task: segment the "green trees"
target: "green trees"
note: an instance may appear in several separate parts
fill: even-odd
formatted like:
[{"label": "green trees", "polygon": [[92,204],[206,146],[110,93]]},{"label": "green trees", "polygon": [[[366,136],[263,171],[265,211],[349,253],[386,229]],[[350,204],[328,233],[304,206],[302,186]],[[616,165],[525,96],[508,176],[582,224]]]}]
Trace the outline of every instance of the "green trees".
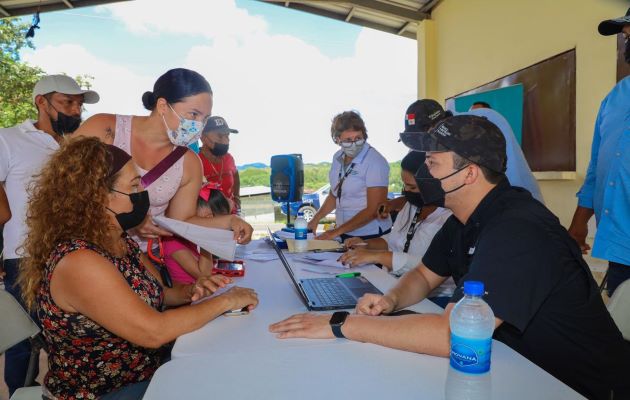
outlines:
[{"label": "green trees", "polygon": [[[20,50],[24,48],[34,48],[32,40],[24,38],[30,24],[20,22],[17,18],[5,18],[0,20],[0,128],[13,126],[29,118],[36,119],[37,111],[32,99],[32,91],[35,84],[45,72],[38,67],[32,66],[20,60]],[[87,89],[91,88],[94,77],[87,74],[83,74],[74,78],[80,86]]]},{"label": "green trees", "polygon": [[[304,175],[305,179],[304,187],[306,192],[312,192],[329,183],[328,174],[331,164],[327,162],[323,162],[318,164],[308,164],[304,165],[305,171]],[[239,172],[241,187],[260,186],[269,186],[270,175],[271,171],[270,168],[248,168]],[[402,186],[400,175],[400,162],[390,163],[390,183],[389,192],[401,192]]]},{"label": "green trees", "polygon": [[17,18],[0,19],[0,78],[0,123],[0,127],[9,127],[21,122],[28,118],[36,118],[36,109],[31,99],[33,86],[44,72],[40,68],[31,66],[20,60],[19,51],[25,47],[33,48],[32,42],[24,36],[29,27],[27,23],[21,23]]}]

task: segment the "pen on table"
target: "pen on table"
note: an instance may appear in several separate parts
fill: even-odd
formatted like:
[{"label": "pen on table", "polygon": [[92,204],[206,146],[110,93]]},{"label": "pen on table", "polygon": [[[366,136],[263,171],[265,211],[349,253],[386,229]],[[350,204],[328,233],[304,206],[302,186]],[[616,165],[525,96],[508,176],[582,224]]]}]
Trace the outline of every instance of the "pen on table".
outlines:
[{"label": "pen on table", "polygon": [[339,278],[349,278],[361,276],[361,273],[359,272],[349,272],[351,273],[347,273],[337,274],[336,277]]}]

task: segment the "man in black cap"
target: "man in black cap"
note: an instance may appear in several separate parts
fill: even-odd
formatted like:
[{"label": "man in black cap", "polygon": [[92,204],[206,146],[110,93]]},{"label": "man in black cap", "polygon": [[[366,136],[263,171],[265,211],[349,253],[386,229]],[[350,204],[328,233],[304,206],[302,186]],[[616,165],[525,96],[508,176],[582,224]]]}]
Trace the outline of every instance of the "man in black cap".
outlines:
[{"label": "man in black cap", "polygon": [[[494,339],[501,341],[582,394],[591,399],[630,398],[629,368],[627,346],[604,305],[588,267],[581,256],[579,248],[553,214],[524,189],[510,186],[504,175],[506,162],[505,139],[498,128],[483,117],[464,115],[444,119],[413,145],[414,150],[427,152],[427,164],[417,173],[417,181],[424,201],[442,204],[454,214],[437,234],[419,265],[402,277],[396,286],[385,295],[368,294],[361,298],[356,310],[359,315],[339,313],[328,315],[299,314],[269,327],[282,338],[297,337],[325,338],[338,337],[439,356],[449,356],[449,317],[455,303],[463,297],[463,281],[482,281],[487,291],[485,298],[495,314]],[[411,315],[400,318],[374,318],[417,303],[449,276],[453,276],[458,286],[443,315],[430,314]]]},{"label": "man in black cap", "polygon": [[[606,282],[609,297],[621,283],[630,278],[630,203],[626,195],[630,192],[630,139],[630,125],[627,118],[630,113],[630,77],[626,77],[617,84],[603,101],[596,121],[591,152],[591,158],[583,186],[577,194],[578,204],[569,231],[570,235],[577,241],[584,254],[591,248],[586,242],[588,232],[587,223],[595,213],[597,224],[597,230],[592,252],[593,257],[609,260]],[[625,37],[625,61],[630,64],[630,8],[625,16],[601,22],[598,27],[599,33],[603,35],[614,35],[622,33]]]},{"label": "man in black cap", "polygon": [[241,207],[240,192],[240,177],[233,156],[229,152],[230,138],[230,134],[237,134],[238,130],[230,128],[224,118],[219,116],[212,116],[208,120],[204,128],[201,139],[203,145],[200,150],[199,155],[202,162],[204,176],[207,182],[211,182],[216,183],[221,191],[232,204],[232,213],[236,214],[240,214]]},{"label": "man in black cap", "polygon": [[[427,133],[431,127],[441,120],[453,115],[450,111],[445,111],[441,105],[436,101],[432,99],[420,99],[411,104],[407,109],[405,113],[404,125],[405,127],[404,132],[400,134],[399,142],[401,141],[407,145],[406,141],[414,141],[419,135]],[[407,200],[402,196],[391,200],[383,204],[378,206],[378,218],[388,218],[392,212],[393,218],[404,206]]]}]

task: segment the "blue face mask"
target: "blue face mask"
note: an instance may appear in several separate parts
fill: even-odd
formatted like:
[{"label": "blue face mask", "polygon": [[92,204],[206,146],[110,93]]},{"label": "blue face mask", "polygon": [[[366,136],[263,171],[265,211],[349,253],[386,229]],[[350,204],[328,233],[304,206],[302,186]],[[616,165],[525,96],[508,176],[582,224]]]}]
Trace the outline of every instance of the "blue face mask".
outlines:
[{"label": "blue face mask", "polygon": [[167,132],[170,141],[177,146],[187,146],[198,141],[201,135],[204,125],[204,123],[200,121],[186,119],[181,116],[174,110],[170,104],[168,105],[174,113],[179,117],[180,122],[177,130],[172,130],[169,128],[163,114],[162,116]]}]

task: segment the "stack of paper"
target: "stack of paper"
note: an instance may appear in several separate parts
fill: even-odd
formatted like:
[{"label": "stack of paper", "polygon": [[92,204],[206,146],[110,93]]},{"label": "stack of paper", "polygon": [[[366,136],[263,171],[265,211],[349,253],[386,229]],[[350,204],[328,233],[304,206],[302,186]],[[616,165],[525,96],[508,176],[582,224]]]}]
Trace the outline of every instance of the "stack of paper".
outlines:
[{"label": "stack of paper", "polygon": [[[312,239],[314,240],[307,240],[308,244],[307,247],[307,251],[322,250],[335,250],[344,248],[342,244],[334,240],[318,240]],[[295,239],[286,239],[288,249],[289,253],[296,253],[295,244]]]},{"label": "stack of paper", "polygon": [[157,216],[152,218],[157,224],[171,232],[195,244],[209,252],[221,258],[231,261],[235,259],[236,243],[233,232],[229,230],[209,228],[161,216]]},{"label": "stack of paper", "polygon": [[340,262],[338,260],[342,254],[339,253],[323,252],[321,253],[308,253],[301,255],[293,257],[293,260],[318,266],[327,267],[331,267],[347,269],[349,267],[344,265]]}]

